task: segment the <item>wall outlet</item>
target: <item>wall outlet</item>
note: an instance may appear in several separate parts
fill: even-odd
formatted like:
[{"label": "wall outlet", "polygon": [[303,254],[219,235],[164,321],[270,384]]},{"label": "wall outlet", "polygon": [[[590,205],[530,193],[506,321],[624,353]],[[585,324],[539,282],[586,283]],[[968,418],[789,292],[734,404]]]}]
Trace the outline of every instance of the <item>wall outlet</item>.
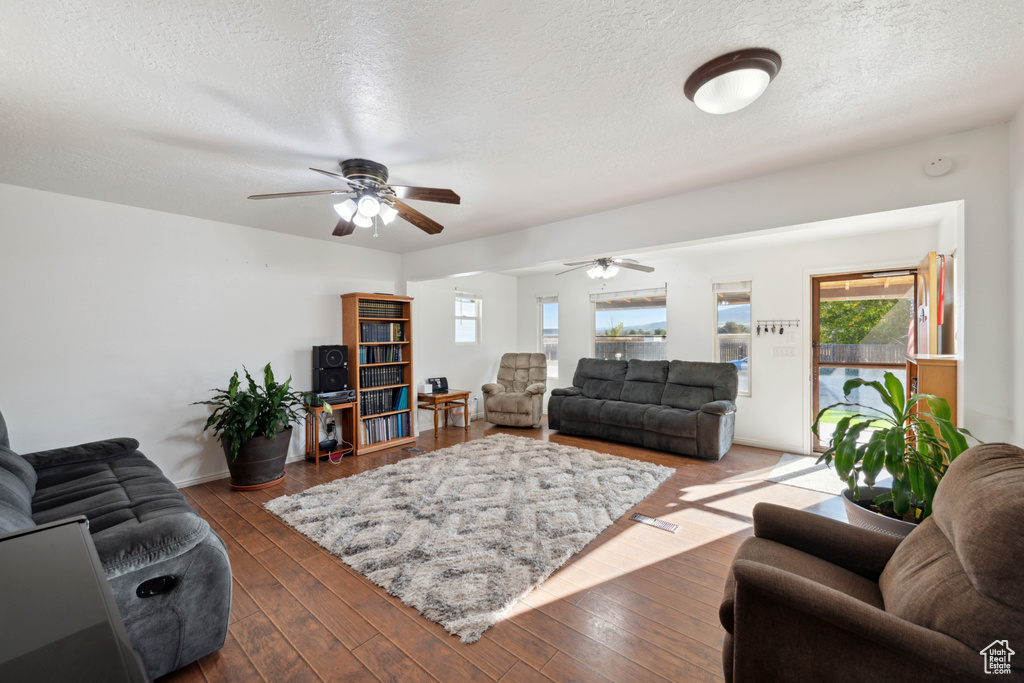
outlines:
[{"label": "wall outlet", "polygon": [[787,346],[774,346],[773,349],[773,356],[777,358],[786,357],[795,357],[795,347]]}]

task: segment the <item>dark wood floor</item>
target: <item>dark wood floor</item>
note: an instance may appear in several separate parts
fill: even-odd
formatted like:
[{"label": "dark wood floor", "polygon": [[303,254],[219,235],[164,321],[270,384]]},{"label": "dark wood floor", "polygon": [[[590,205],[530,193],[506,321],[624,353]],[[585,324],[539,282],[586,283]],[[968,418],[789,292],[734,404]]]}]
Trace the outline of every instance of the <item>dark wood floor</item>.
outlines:
[{"label": "dark wood floor", "polygon": [[465,645],[263,510],[262,504],[276,497],[414,456],[400,449],[345,459],[338,465],[297,462],[288,465],[286,482],[261,492],[232,492],[225,479],[181,490],[185,496],[226,542],[235,579],[230,631],[223,649],[165,677],[161,681],[446,681],[673,681],[721,681],[720,657],[723,631],[716,616],[727,568],[740,542],[752,533],[750,513],[756,501],[769,501],[845,519],[837,497],[763,481],[781,453],[736,445],[720,462],[708,462],[537,429],[499,429],[477,420],[467,433],[461,428],[442,429],[437,440],[429,430],[417,440],[417,448],[431,450],[502,431],[676,467],[676,473],[633,510],[680,525],[676,535],[620,518],[519,604],[510,616],[487,631],[477,643]]}]

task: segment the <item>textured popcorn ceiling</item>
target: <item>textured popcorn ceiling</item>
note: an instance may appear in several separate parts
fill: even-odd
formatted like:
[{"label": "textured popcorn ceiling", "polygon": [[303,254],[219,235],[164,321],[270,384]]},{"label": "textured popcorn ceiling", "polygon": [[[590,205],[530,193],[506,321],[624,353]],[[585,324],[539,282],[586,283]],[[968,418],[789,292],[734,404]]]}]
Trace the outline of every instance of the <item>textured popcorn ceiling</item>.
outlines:
[{"label": "textured popcorn ceiling", "polygon": [[[310,165],[337,171],[337,161],[357,155],[385,163],[395,183],[452,188],[464,198],[461,206],[411,202],[447,228],[432,238],[399,219],[377,239],[360,229],[346,242],[391,251],[410,251],[556,221],[784,168],[1008,120],[1024,100],[1024,2],[988,0],[849,0],[654,2],[376,0],[372,2],[192,0],[97,2],[93,0],[4,0],[0,19],[0,182],[325,239],[337,220],[328,197],[248,201],[247,194],[334,188],[329,179],[307,170]],[[702,114],[682,94],[684,79],[700,64],[727,51],[754,46],[774,48],[784,59],[780,74],[759,102],[733,115]]]}]

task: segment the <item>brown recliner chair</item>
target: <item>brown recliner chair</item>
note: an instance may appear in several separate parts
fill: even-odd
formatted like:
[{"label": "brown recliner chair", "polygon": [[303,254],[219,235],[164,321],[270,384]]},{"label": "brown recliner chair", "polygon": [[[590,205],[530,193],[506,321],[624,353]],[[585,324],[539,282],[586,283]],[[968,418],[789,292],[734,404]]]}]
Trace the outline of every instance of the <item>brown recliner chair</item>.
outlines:
[{"label": "brown recliner chair", "polygon": [[489,383],[482,386],[484,397],[484,416],[486,421],[503,426],[539,426],[543,412],[543,396],[546,391],[547,360],[543,353],[505,353],[501,358],[497,375],[497,383]]},{"label": "brown recliner chair", "polygon": [[993,680],[985,671],[987,648],[1016,650],[1012,671],[1001,680],[1024,680],[1024,466],[1024,450],[1008,444],[985,444],[968,449],[950,465],[935,494],[932,515],[902,540],[798,510],[762,503],[754,506],[754,536],[740,545],[727,580],[719,617],[727,632],[723,647],[723,664],[726,682],[769,681],[948,681]]}]

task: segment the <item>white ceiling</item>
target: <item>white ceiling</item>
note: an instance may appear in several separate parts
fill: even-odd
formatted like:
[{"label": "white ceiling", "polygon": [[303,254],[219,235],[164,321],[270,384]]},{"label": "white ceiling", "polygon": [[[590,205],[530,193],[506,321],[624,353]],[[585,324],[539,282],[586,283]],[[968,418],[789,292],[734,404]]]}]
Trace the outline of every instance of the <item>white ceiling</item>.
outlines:
[{"label": "white ceiling", "polygon": [[[674,2],[447,2],[440,0],[353,2],[316,1],[164,0],[157,2],[97,2],[93,0],[6,0],[0,25],[0,182],[398,252],[411,251],[538,225],[804,164],[1008,120],[1024,101],[1024,3],[1019,0],[858,0]],[[249,194],[333,188],[331,181],[307,167],[337,170],[339,160],[351,157],[371,158],[390,167],[392,183],[452,188],[463,197],[461,206],[410,202],[447,228],[431,237],[399,219],[377,239],[363,229],[346,238],[330,237],[336,220],[329,196],[249,202]],[[693,69],[715,56],[744,47],[769,47],[782,54],[783,68],[762,99],[727,117],[704,114],[683,97],[683,83]]]}]

